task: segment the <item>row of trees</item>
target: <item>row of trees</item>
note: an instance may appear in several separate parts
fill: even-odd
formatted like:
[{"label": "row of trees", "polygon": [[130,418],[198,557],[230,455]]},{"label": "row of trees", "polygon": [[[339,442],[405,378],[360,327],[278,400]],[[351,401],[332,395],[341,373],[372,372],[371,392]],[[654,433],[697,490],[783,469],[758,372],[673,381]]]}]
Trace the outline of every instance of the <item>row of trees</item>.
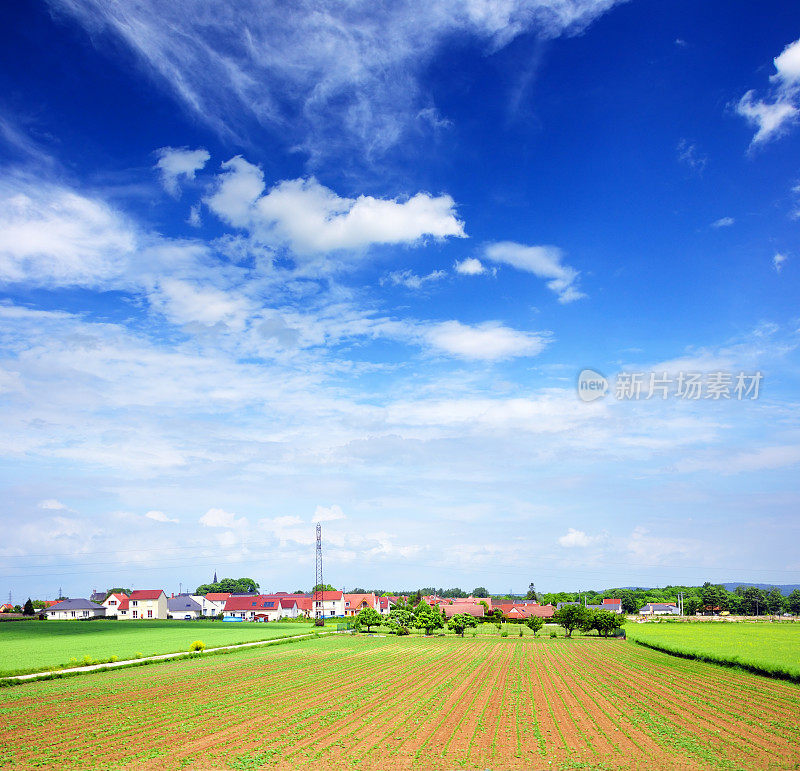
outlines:
[{"label": "row of trees", "polygon": [[228,578],[224,578],[216,582],[205,584],[198,586],[195,594],[200,595],[205,595],[209,593],[225,592],[233,594],[245,594],[258,591],[259,585],[257,582],[250,578],[243,577],[238,579]]},{"label": "row of trees", "polygon": [[[428,635],[445,626],[463,637],[468,628],[474,628],[479,620],[468,614],[456,614],[448,620],[443,611],[421,601],[415,606],[399,603],[391,610],[388,619],[372,608],[363,609],[356,617],[356,628],[365,628],[369,632],[372,627],[387,625],[397,634],[408,634],[411,628],[423,629]],[[574,630],[579,629],[586,633],[595,631],[600,635],[606,637],[620,629],[625,622],[625,618],[609,611],[599,610],[590,610],[581,605],[568,605],[557,611],[554,616],[554,621],[564,628],[567,637],[571,637]],[[532,616],[524,621],[535,636],[545,623],[542,617]],[[480,621],[494,623],[499,621],[493,616]]]},{"label": "row of trees", "polygon": [[541,603],[555,605],[560,602],[585,602],[589,604],[601,604],[604,598],[620,598],[624,613],[636,613],[640,608],[649,603],[676,602],[679,594],[683,594],[685,615],[694,615],[698,612],[716,612],[727,611],[734,615],[776,615],[786,612],[800,615],[800,590],[796,589],[786,598],[777,588],[764,589],[752,586],[741,586],[729,592],[723,585],[706,583],[701,586],[670,586],[654,589],[613,589],[600,592],[591,591],[576,593],[561,592],[538,595]]}]

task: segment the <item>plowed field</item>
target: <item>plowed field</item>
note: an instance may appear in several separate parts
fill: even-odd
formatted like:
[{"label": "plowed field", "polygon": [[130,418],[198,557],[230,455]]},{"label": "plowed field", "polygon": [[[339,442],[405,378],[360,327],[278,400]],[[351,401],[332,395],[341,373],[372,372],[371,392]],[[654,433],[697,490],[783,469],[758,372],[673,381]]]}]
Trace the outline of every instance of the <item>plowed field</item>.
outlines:
[{"label": "plowed field", "polygon": [[729,768],[734,769],[800,768],[800,686],[671,656],[623,641],[595,639],[377,638],[347,636],[59,680],[32,683],[0,690],[0,764],[12,768],[115,768],[156,769],[358,768],[365,769]]}]

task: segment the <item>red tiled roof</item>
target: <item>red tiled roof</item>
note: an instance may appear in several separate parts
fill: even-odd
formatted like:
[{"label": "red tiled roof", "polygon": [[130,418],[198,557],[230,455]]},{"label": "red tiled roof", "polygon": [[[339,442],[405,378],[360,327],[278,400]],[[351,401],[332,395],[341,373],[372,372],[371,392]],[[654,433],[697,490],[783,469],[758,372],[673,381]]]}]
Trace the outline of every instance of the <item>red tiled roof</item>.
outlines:
[{"label": "red tiled roof", "polygon": [[230,593],[224,592],[215,592],[213,593],[208,593],[204,596],[207,600],[216,602],[226,600],[230,597]]},{"label": "red tiled roof", "polygon": [[483,617],[485,613],[485,609],[482,605],[475,603],[453,603],[455,604],[441,606],[443,609],[447,618],[450,618],[455,615],[460,614],[465,614],[477,617]]},{"label": "red tiled roof", "polygon": [[617,605],[621,604],[621,600],[619,599],[603,599],[601,604],[617,604]]},{"label": "red tiled roof", "polygon": [[128,610],[129,608],[129,599],[126,597],[125,599],[121,600],[119,606],[118,605],[118,610]]},{"label": "red tiled roof", "polygon": [[364,602],[369,607],[374,609],[376,605],[376,598],[374,593],[359,593],[355,594],[344,594],[345,606],[348,609],[352,610],[360,607]]},{"label": "red tiled roof", "polygon": [[131,593],[129,600],[156,600],[163,594],[163,590],[136,590]]},{"label": "red tiled roof", "polygon": [[[322,591],[322,597],[323,601],[335,600],[341,600],[343,597],[343,593],[340,591]],[[312,595],[312,598],[316,598],[316,595]]]},{"label": "red tiled roof", "polygon": [[273,611],[279,608],[280,599],[263,595],[252,595],[250,596],[232,596],[227,599],[224,610],[226,611]]},{"label": "red tiled roof", "polygon": [[297,598],[296,601],[299,609],[305,611],[312,611],[313,601],[311,598]]}]

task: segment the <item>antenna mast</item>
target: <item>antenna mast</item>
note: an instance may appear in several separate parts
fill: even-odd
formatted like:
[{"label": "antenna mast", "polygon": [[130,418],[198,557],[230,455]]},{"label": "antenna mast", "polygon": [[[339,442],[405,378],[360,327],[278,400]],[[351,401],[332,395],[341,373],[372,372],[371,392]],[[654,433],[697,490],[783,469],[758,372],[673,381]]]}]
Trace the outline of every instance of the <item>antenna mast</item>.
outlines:
[{"label": "antenna mast", "polygon": [[322,552],[322,544],[321,523],[317,523],[316,528],[316,581],[314,589],[314,604],[315,626],[324,626],[324,604]]}]

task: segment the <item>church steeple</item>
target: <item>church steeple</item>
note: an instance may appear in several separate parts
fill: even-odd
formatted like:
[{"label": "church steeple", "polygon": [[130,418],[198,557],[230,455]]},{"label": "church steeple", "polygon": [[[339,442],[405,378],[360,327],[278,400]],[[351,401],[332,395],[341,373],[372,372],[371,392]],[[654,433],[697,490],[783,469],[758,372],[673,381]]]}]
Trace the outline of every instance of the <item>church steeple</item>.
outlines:
[{"label": "church steeple", "polygon": [[218,583],[217,576],[217,574],[215,570],[213,581],[214,584]]}]

